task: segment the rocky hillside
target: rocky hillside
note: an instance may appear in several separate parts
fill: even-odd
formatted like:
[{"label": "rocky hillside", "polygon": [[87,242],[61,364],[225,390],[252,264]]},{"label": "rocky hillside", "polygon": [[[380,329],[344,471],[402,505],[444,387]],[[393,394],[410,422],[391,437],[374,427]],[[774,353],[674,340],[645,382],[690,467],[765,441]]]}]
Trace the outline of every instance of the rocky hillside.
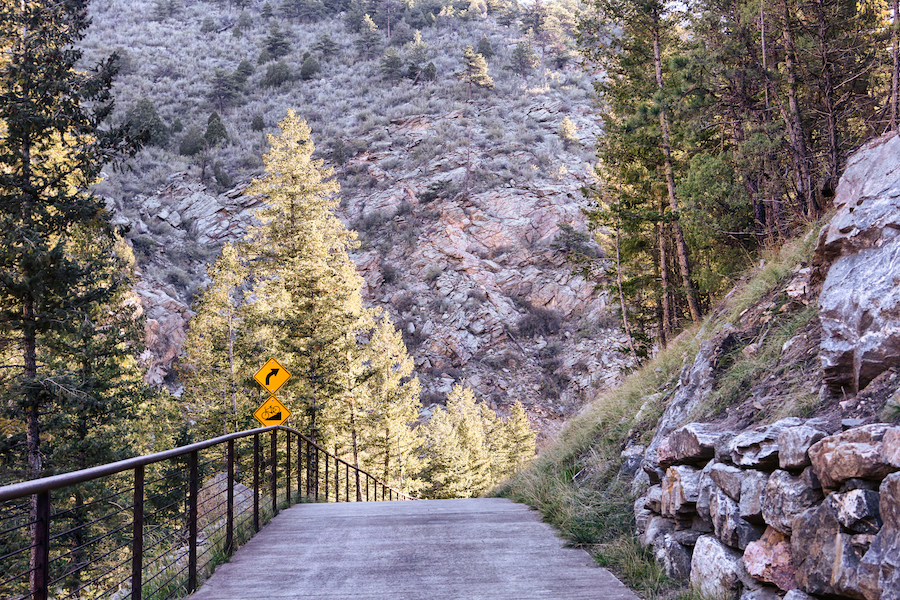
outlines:
[{"label": "rocky hillside", "polygon": [[[792,279],[739,318],[736,326],[727,321],[702,347],[675,390],[648,446],[643,450],[635,485],[647,489],[634,505],[639,533],[670,576],[688,580],[704,593],[715,597],[772,598],[848,597],[874,600],[900,597],[900,427],[877,421],[898,416],[883,411],[889,400],[896,406],[900,357],[897,353],[897,225],[900,221],[900,137],[892,133],[868,144],[851,160],[836,192],[835,212],[818,237],[812,269],[800,267]],[[797,328],[768,363],[769,376],[744,389],[725,415],[710,411],[710,399],[722,390],[729,353],[758,354],[779,320],[776,313],[809,312],[807,323]]]},{"label": "rocky hillside", "polygon": [[566,427],[557,443],[500,489],[500,493],[535,506],[570,539],[591,549],[597,560],[649,597],[671,597],[683,590],[670,582],[679,581],[706,597],[748,600],[811,600],[825,598],[900,599],[900,357],[897,353],[898,309],[897,253],[900,248],[900,136],[893,132],[868,143],[850,159],[825,222],[763,262],[743,279],[697,329],[687,331],[618,389],[602,395]]},{"label": "rocky hillside", "polygon": [[[128,224],[141,278],[137,287],[148,317],[148,380],[178,389],[172,371],[190,314],[191,299],[205,284],[205,268],[225,241],[241,238],[260,200],[241,193],[259,169],[264,137],[291,106],[309,120],[320,155],[336,168],[344,223],[359,232],[360,246],[354,257],[366,282],[366,302],[388,309],[413,353],[426,407],[442,400],[454,382],[464,381],[501,413],[515,400],[523,401],[537,430],[548,435],[599,391],[617,384],[631,360],[620,350],[625,342],[607,305],[601,262],[589,279],[575,273],[565,257],[574,247],[600,257],[604,251],[587,237],[581,188],[592,181],[593,142],[599,130],[591,112],[590,79],[572,60],[551,60],[549,54],[533,68],[518,72],[510,67],[516,47],[529,40],[515,21],[505,26],[486,14],[439,18],[420,32],[428,57],[437,67],[436,81],[386,80],[378,59],[359,56],[354,33],[341,18],[325,18],[312,24],[289,19],[264,19],[262,3],[249,2],[243,10],[205,2],[184,2],[177,12],[149,19],[137,7],[110,0],[95,3],[95,27],[85,46],[94,54],[121,47],[128,60],[117,90],[123,120],[142,98],[153,101],[169,141],[148,146],[128,171],[110,174],[100,188],[121,223]],[[285,61],[293,69],[326,33],[338,45],[315,76],[267,88],[265,66],[256,67],[240,95],[219,108],[213,94],[215,72],[233,72],[244,58],[255,64],[274,23],[288,34],[290,49]],[[466,86],[457,80],[465,45],[477,46],[485,38],[495,54],[487,61],[495,88],[475,91],[470,101]],[[217,107],[231,140],[192,157],[179,152],[181,141]],[[400,26],[381,40],[383,53],[393,49],[406,57],[412,42],[398,43]],[[192,36],[210,43],[177,43]],[[256,116],[264,131],[250,126]]]}]

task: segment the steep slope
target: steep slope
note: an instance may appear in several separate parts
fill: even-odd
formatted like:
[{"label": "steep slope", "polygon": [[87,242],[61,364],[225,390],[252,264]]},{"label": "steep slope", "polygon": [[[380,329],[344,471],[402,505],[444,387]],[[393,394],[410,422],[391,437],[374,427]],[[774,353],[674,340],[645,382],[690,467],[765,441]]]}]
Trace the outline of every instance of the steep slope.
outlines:
[{"label": "steep slope", "polygon": [[[166,136],[146,148],[124,173],[111,172],[99,188],[130,231],[142,278],[139,287],[149,318],[149,380],[177,387],[170,367],[178,354],[193,297],[205,282],[205,268],[223,242],[241,238],[258,200],[240,193],[258,170],[267,134],[291,106],[309,121],[319,153],[336,167],[345,222],[360,233],[361,246],[354,257],[365,279],[367,303],[387,308],[414,354],[426,404],[441,402],[454,382],[464,381],[501,413],[513,400],[522,400],[538,430],[547,435],[600,389],[616,384],[631,361],[619,350],[625,344],[607,308],[601,268],[588,279],[574,273],[565,256],[573,242],[600,256],[602,249],[577,235],[586,231],[580,188],[592,181],[593,142],[599,130],[591,114],[590,79],[577,65],[548,51],[537,69],[510,69],[516,49],[529,40],[514,23],[506,26],[482,12],[440,13],[421,28],[422,45],[411,45],[412,28],[395,24],[391,38],[382,36],[373,58],[364,57],[345,19],[323,18],[311,23],[262,15],[263,3],[247,2],[242,10],[218,2],[132,3],[100,0],[94,4],[94,29],[85,43],[89,60],[120,47],[126,59],[117,86],[121,118],[149,122],[137,108],[142,98],[156,108]],[[458,80],[465,46],[477,46],[485,37],[495,53],[487,62],[494,89],[476,90],[469,101],[467,86]],[[381,58],[392,49],[408,62],[419,51],[435,66],[436,80],[385,79]],[[213,110],[221,116],[230,142],[208,146],[189,157],[179,153],[191,131],[203,131]],[[285,32],[290,51],[281,59],[291,75],[282,85],[269,85],[272,61],[257,63],[275,28]],[[245,59],[253,68],[241,90],[222,100],[220,76],[234,73]],[[318,58],[322,70],[306,80],[298,72],[307,52]],[[337,47],[328,53],[315,49],[326,33]]]},{"label": "steep slope", "polygon": [[[689,581],[701,594],[727,598],[846,597],[876,600],[900,595],[899,531],[894,515],[900,499],[900,383],[896,350],[897,312],[896,234],[900,138],[894,132],[868,143],[850,161],[838,187],[831,216],[743,280],[697,331],[690,331],[617,390],[600,398],[563,432],[563,443],[545,452],[530,469],[514,478],[503,492],[538,507],[577,542],[598,544],[597,559],[617,567],[633,584],[651,594],[664,593],[670,579]],[[634,548],[635,537],[644,548]]]}]

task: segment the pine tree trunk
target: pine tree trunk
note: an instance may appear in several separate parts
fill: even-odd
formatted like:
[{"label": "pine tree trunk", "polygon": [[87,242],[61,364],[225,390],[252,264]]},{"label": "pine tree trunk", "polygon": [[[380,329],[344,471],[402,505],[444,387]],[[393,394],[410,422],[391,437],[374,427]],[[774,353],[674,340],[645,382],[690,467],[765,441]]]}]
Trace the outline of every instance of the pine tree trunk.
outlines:
[{"label": "pine tree trunk", "polygon": [[391,440],[390,429],[386,427],[385,432],[385,447],[384,470],[384,482],[389,485],[389,471],[390,465],[391,443],[390,445]]},{"label": "pine tree trunk", "polygon": [[659,265],[661,288],[662,288],[660,296],[662,314],[660,331],[661,347],[665,348],[672,333],[672,315],[669,291],[670,289],[669,274],[664,223],[659,223],[657,227],[658,231],[659,259]]},{"label": "pine tree trunk", "polygon": [[[628,339],[629,347],[637,365],[640,366],[641,363],[635,348],[629,324],[622,283],[621,268],[620,243],[620,229],[617,221],[616,232],[616,273],[620,304],[624,330]],[[518,459],[516,466],[518,469]]]},{"label": "pine tree trunk", "polygon": [[[231,389],[231,407],[232,419],[235,420],[237,411],[236,388],[233,347],[234,343],[233,315],[229,312],[228,319],[228,349]],[[227,422],[225,434],[227,434]],[[235,431],[237,430],[236,423],[235,424]]]},{"label": "pine tree trunk", "polygon": [[840,155],[837,120],[835,115],[836,105],[834,85],[827,38],[828,32],[828,21],[823,4],[823,0],[816,0],[816,14],[818,34],[819,55],[822,73],[820,86],[824,107],[826,126],[825,136],[827,140],[828,156],[828,170],[825,188],[832,191],[836,188],[837,180],[840,170]]},{"label": "pine tree trunk", "polygon": [[893,12],[892,31],[891,37],[892,43],[892,56],[893,60],[892,71],[891,112],[891,130],[896,131],[900,130],[900,125],[898,125],[900,106],[900,0],[893,0],[892,5]]},{"label": "pine tree trunk", "polygon": [[[666,107],[663,99],[660,109],[660,122],[666,181],[670,208],[674,217],[673,226],[676,244],[676,252],[682,277],[682,284],[685,290],[690,314],[693,322],[699,322],[701,317],[698,300],[692,282],[687,248],[682,229],[678,220],[678,205],[675,184],[670,139],[669,124]],[[652,17],[652,30],[654,50],[654,58],[657,84],[661,94],[663,90],[662,63],[660,45],[659,14],[654,10]]]},{"label": "pine tree trunk", "polygon": [[361,495],[360,482],[358,445],[356,421],[356,402],[355,397],[351,395],[350,402],[351,411],[350,413],[351,435],[353,461],[355,469],[356,496],[358,502],[362,502]]},{"label": "pine tree trunk", "polygon": [[[782,185],[778,176],[771,173],[773,165],[777,163],[775,155],[771,152],[765,156],[765,171],[770,182],[771,198],[771,205],[767,211],[767,230],[769,234],[769,238],[773,243],[777,238],[784,238],[786,231],[784,221],[782,201]],[[768,65],[768,49],[766,38],[765,3],[760,3],[760,24],[762,69],[765,79],[765,112],[763,118],[763,123],[768,124],[771,120],[771,106],[770,99],[773,97],[779,100],[779,107],[781,108],[780,100],[772,88],[772,81],[769,76]]]},{"label": "pine tree trunk", "polygon": [[797,95],[797,89],[798,81],[796,72],[795,59],[796,53],[789,8],[786,0],[782,0],[783,18],[783,36],[785,47],[785,69],[787,76],[787,89],[789,108],[789,112],[786,119],[791,140],[791,147],[798,170],[798,190],[806,216],[812,216],[818,215],[818,209],[812,188],[809,160]]}]

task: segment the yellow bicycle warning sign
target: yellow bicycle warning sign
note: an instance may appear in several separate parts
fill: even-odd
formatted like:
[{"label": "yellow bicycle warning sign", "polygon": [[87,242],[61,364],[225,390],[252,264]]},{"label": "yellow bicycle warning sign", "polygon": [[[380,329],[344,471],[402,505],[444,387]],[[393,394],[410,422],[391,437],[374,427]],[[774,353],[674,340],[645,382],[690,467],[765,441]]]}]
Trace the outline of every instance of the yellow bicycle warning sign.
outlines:
[{"label": "yellow bicycle warning sign", "polygon": [[287,421],[292,414],[276,397],[270,397],[255,411],[253,416],[264,426],[280,425]]}]

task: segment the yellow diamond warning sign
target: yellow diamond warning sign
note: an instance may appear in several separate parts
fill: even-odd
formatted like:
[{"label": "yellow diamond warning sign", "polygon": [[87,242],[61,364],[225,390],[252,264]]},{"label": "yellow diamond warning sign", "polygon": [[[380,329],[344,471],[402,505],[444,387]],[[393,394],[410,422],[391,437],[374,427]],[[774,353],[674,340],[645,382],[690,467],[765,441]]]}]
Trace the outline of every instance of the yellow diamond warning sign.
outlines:
[{"label": "yellow diamond warning sign", "polygon": [[275,359],[271,357],[257,372],[254,376],[255,380],[266,389],[269,393],[274,395],[292,375]]},{"label": "yellow diamond warning sign", "polygon": [[280,425],[289,419],[292,414],[276,397],[271,397],[261,405],[254,413],[254,417],[264,426]]}]

